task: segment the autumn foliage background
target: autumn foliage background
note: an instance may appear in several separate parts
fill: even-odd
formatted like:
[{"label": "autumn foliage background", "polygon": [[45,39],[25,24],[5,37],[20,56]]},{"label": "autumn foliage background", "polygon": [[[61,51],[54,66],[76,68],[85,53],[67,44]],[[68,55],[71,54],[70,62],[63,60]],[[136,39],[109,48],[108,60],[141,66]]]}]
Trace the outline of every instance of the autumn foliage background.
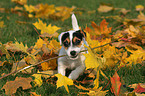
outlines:
[{"label": "autumn foliage background", "polygon": [[[52,95],[50,96],[69,95],[79,95],[102,96],[145,96],[145,63],[144,65],[145,55],[145,1],[141,0],[78,0],[80,1],[74,0],[1,0],[0,3],[0,73],[0,95],[25,96],[45,96]],[[86,67],[84,74],[74,81],[60,74],[57,74],[57,63],[58,53],[61,47],[57,39],[58,35],[62,32],[67,31],[72,29],[70,16],[73,12],[78,19],[79,25],[87,34],[86,39],[89,45],[87,48],[88,54],[84,54],[86,57],[85,63]]]}]

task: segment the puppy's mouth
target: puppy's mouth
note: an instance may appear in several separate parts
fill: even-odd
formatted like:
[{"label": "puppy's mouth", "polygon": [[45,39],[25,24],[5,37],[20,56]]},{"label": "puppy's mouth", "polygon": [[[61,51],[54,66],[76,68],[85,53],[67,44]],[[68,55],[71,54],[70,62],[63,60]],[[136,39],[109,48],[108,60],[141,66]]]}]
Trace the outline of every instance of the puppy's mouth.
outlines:
[{"label": "puppy's mouth", "polygon": [[78,54],[74,55],[76,56],[70,56],[70,59],[74,60],[78,58]]},{"label": "puppy's mouth", "polygon": [[71,56],[71,58],[75,58],[79,55],[77,53],[75,56]]}]

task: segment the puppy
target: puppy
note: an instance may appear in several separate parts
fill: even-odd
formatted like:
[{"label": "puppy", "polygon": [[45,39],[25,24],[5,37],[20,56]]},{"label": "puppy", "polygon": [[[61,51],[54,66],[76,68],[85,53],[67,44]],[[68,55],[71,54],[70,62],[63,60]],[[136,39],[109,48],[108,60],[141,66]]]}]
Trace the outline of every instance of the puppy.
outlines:
[{"label": "puppy", "polygon": [[77,20],[74,14],[72,16],[72,22],[73,30],[68,31],[66,32],[62,32],[59,36],[58,38],[62,47],[59,53],[59,56],[63,55],[67,55],[68,56],[58,58],[58,73],[59,73],[65,76],[66,74],[66,69],[68,69],[72,70],[68,77],[69,78],[73,80],[77,79],[83,72],[85,68],[85,63],[84,65],[85,57],[81,52],[80,54],[80,51],[85,50],[84,44],[86,44],[86,43],[85,39],[86,35],[82,30],[80,30],[78,25]]}]

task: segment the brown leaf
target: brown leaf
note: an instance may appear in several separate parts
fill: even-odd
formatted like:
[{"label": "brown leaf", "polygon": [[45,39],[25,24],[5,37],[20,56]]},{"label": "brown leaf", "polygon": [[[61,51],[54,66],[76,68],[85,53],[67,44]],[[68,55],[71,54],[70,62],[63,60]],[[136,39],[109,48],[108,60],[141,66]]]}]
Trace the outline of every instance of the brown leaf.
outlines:
[{"label": "brown leaf", "polygon": [[[54,59],[52,60],[51,60],[47,62],[41,63],[41,66],[43,71],[50,70],[51,69],[52,70],[56,69],[57,65],[56,61],[57,63],[57,61],[58,60]],[[47,54],[43,54],[42,59],[44,60],[55,57],[56,56],[58,55],[55,54],[50,54],[52,55]]]},{"label": "brown leaf", "polygon": [[15,93],[16,93],[17,88],[21,87],[24,89],[22,90],[28,89],[32,87],[30,83],[32,81],[33,81],[31,77],[27,78],[19,77],[15,77],[17,78],[13,81],[10,81],[6,82],[6,84],[1,88],[4,89],[5,89],[5,94],[7,95],[11,95]]}]

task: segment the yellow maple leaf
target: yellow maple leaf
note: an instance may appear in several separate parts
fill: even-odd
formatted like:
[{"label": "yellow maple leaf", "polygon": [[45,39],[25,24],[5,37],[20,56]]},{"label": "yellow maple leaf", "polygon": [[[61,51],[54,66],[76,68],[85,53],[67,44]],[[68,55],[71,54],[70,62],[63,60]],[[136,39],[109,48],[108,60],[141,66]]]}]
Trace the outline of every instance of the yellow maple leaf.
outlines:
[{"label": "yellow maple leaf", "polygon": [[137,46],[133,45],[132,46],[132,47],[138,49],[136,50],[132,50],[128,47],[130,46],[124,48],[128,49],[126,50],[132,53],[129,57],[125,59],[126,64],[128,61],[129,65],[140,63],[144,60],[145,60],[145,53],[144,55],[145,51],[145,50],[144,50],[139,46],[135,45]]},{"label": "yellow maple leaf", "polygon": [[101,58],[98,57],[97,54],[93,53],[93,51],[91,50],[92,49],[86,46],[88,50],[88,53],[83,55],[86,57],[85,61],[86,69],[93,68],[98,69],[99,65],[101,67],[103,63],[102,62]]},{"label": "yellow maple leaf", "polygon": [[67,85],[73,85],[73,80],[72,80],[67,77],[60,74],[56,74],[54,75],[58,78],[57,82],[56,86],[57,84],[57,88],[62,87],[60,86],[64,86],[67,92],[69,93],[69,90]]},{"label": "yellow maple leaf", "polygon": [[87,31],[86,35],[87,34],[86,40],[87,40],[88,45],[92,47],[93,48],[99,46],[100,46],[100,42],[97,40],[92,40],[89,33]]},{"label": "yellow maple leaf", "polygon": [[[44,43],[46,46],[47,44],[47,42],[40,38],[36,40],[38,41],[36,42],[34,48],[38,48],[38,49],[42,47]],[[34,50],[34,52],[35,52],[35,51]]]},{"label": "yellow maple leaf", "polygon": [[[51,26],[51,25],[50,23],[47,27],[47,29],[48,29],[46,33],[53,34],[58,30],[61,29],[61,28],[54,25],[55,26]],[[42,32],[41,34],[43,34]]]},{"label": "yellow maple leaf", "polygon": [[[35,86],[39,86],[40,87],[41,86],[43,82],[41,78],[42,74],[33,74],[32,76],[36,78],[34,80]],[[41,73],[39,71],[36,73]]]},{"label": "yellow maple leaf", "polygon": [[26,5],[24,5],[24,7],[26,10],[27,11],[30,13],[34,12],[36,10],[35,6],[31,5],[30,6]]},{"label": "yellow maple leaf", "polygon": [[47,36],[48,37],[56,36],[55,37],[59,35],[55,33],[57,32],[56,31],[60,29],[61,29],[61,28],[54,25],[55,26],[51,26],[51,25],[50,23],[47,27],[46,23],[44,23],[39,19],[37,20],[40,22],[36,22],[32,24],[38,29],[41,30],[41,33],[44,38],[43,34]]},{"label": "yellow maple leaf", "polygon": [[58,52],[60,49],[61,48],[60,43],[53,39],[52,39],[48,45],[48,47],[49,49],[54,51],[55,53],[59,53]]}]

